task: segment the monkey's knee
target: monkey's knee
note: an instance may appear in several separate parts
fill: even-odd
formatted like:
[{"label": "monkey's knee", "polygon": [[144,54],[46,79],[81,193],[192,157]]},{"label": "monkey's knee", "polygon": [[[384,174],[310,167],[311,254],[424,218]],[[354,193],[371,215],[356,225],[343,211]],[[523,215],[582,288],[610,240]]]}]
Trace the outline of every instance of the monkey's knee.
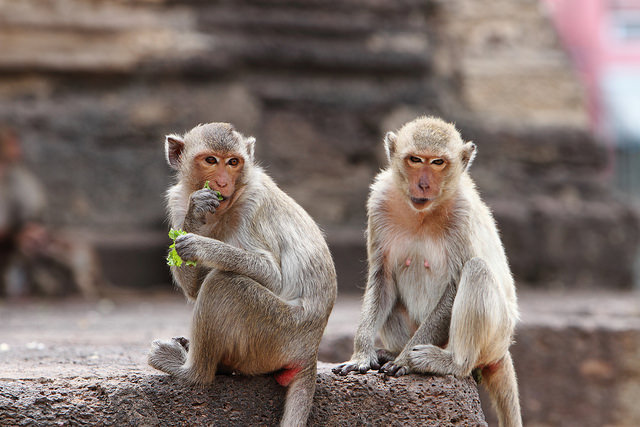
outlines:
[{"label": "monkey's knee", "polygon": [[473,284],[484,283],[494,280],[493,275],[487,263],[484,259],[478,257],[474,257],[468,261],[464,264],[462,272],[462,276],[463,280],[465,279]]},{"label": "monkey's knee", "polygon": [[471,259],[464,264],[461,276],[453,306],[453,318],[461,316],[468,321],[474,319],[481,321],[486,317],[491,317],[495,315],[494,311],[496,302],[502,299],[499,293],[499,287],[494,274],[489,267],[486,261],[478,257]]}]

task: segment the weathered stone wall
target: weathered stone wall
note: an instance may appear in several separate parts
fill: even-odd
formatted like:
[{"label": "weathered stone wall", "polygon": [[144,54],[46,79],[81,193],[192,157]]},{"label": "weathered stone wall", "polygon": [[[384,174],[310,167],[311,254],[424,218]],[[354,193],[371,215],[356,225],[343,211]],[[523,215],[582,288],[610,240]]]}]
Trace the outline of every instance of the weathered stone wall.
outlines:
[{"label": "weathered stone wall", "polygon": [[[214,384],[208,387],[189,386],[166,375],[134,375],[121,371],[109,377],[71,378],[7,379],[0,380],[3,391],[0,395],[0,422],[4,425],[55,425],[59,424],[116,426],[127,425],[161,426],[176,425],[277,426],[282,414],[286,389],[278,385],[272,376],[250,377],[218,375]],[[451,376],[430,378],[407,376],[391,382],[378,375],[338,377],[330,372],[331,365],[320,364],[312,410],[308,422],[308,426],[429,425],[463,425],[486,426],[475,382],[470,377],[460,380]]]},{"label": "weathered stone wall", "polygon": [[587,286],[597,282],[624,288],[632,283],[630,257],[639,240],[638,213],[609,194],[607,151],[588,134],[579,85],[538,1],[408,0],[389,2],[375,0],[319,1],[290,0],[190,1],[25,0],[0,2],[0,121],[16,126],[23,138],[28,161],[46,186],[50,203],[48,221],[55,226],[92,228],[101,236],[164,230],[163,193],[170,179],[161,144],[165,133],[185,131],[200,122],[231,121],[242,131],[258,137],[257,154],[270,174],[327,230],[334,254],[341,254],[341,288],[362,284],[364,209],[369,184],[383,163],[381,135],[419,114],[434,113],[458,123],[466,138],[476,140],[480,152],[472,171],[482,193],[494,208],[518,280],[553,286]]}]

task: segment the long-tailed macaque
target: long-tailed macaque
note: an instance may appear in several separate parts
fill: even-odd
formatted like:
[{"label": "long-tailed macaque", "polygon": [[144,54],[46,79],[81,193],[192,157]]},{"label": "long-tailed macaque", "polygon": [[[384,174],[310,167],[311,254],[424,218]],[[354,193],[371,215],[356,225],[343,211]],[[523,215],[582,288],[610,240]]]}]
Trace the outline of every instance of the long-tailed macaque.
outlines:
[{"label": "long-tailed macaque", "polygon": [[[399,376],[410,373],[452,374],[459,377],[470,375],[474,369],[479,369],[497,411],[501,426],[520,426],[521,418],[516,377],[509,350],[518,316],[515,286],[491,211],[482,201],[467,170],[475,155],[476,147],[472,142],[464,142],[454,126],[436,118],[422,117],[404,125],[397,134],[390,132],[384,137],[389,166],[375,178],[368,202],[368,228],[367,232],[369,273],[351,360],[334,369],[335,373],[345,375],[351,371],[363,373],[370,369],[378,369],[387,375]],[[378,331],[385,349],[375,350],[374,340]]]},{"label": "long-tailed macaque", "polygon": [[[166,137],[166,154],[169,165],[177,171],[177,183],[167,191],[168,206],[171,225],[189,233],[176,239],[175,247],[182,260],[197,262],[196,266],[172,267],[172,275],[188,299],[195,301],[190,341],[180,337],[169,341],[154,341],[149,356],[150,366],[195,384],[210,384],[217,373],[234,372],[247,375],[274,373],[278,383],[288,387],[282,425],[297,426],[305,424],[309,414],[315,389],[318,346],[335,299],[337,290],[335,267],[323,235],[309,215],[277,186],[265,172],[254,163],[254,138],[241,135],[229,123],[212,123],[195,127],[184,136],[170,135]],[[211,189],[203,188],[207,180]],[[215,190],[222,195],[219,201]]]}]

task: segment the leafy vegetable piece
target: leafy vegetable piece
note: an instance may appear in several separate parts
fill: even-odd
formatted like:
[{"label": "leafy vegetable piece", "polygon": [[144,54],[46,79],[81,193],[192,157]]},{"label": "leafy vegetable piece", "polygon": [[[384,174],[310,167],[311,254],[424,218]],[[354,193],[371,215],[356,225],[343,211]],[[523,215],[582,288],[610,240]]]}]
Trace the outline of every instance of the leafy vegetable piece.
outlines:
[{"label": "leafy vegetable piece", "polygon": [[[183,261],[176,251],[175,246],[175,240],[180,236],[187,234],[184,230],[172,228],[169,232],[169,237],[174,241],[169,247],[171,250],[167,256],[167,265],[172,266],[181,267]],[[184,263],[188,266],[195,266],[197,262],[193,261],[187,261]]]},{"label": "leafy vegetable piece", "polygon": [[[218,200],[222,201],[224,199],[220,192],[218,191],[214,191]],[[203,188],[206,189],[212,190],[209,184],[210,181],[207,180],[205,183]]]},{"label": "leafy vegetable piece", "polygon": [[[188,261],[184,262],[178,254],[175,248],[175,240],[180,236],[187,234],[184,230],[171,228],[168,234],[173,242],[169,247],[171,250],[167,256],[167,265],[172,266],[180,267],[184,263],[188,266],[195,266],[197,263],[194,261]],[[207,180],[202,188],[212,190],[209,184],[211,182]],[[224,199],[219,191],[214,191],[216,196],[220,201]]]}]

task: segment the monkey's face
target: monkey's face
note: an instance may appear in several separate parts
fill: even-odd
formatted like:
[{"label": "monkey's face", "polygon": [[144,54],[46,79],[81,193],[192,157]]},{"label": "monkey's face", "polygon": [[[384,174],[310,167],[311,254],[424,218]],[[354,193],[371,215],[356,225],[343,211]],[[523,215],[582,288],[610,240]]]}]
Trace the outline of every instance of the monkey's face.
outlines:
[{"label": "monkey's face", "polygon": [[244,157],[238,153],[234,153],[209,151],[205,151],[198,154],[194,157],[194,162],[195,176],[199,178],[195,184],[196,189],[202,188],[208,180],[211,189],[221,192],[222,199],[216,211],[221,212],[229,208],[236,200],[241,186],[241,178],[245,162]]},{"label": "monkey's face", "polygon": [[431,155],[426,153],[407,154],[404,158],[404,171],[407,179],[408,191],[408,195],[411,205],[418,210],[429,209],[440,196],[442,192],[442,188],[445,176],[449,163],[445,157]]}]

